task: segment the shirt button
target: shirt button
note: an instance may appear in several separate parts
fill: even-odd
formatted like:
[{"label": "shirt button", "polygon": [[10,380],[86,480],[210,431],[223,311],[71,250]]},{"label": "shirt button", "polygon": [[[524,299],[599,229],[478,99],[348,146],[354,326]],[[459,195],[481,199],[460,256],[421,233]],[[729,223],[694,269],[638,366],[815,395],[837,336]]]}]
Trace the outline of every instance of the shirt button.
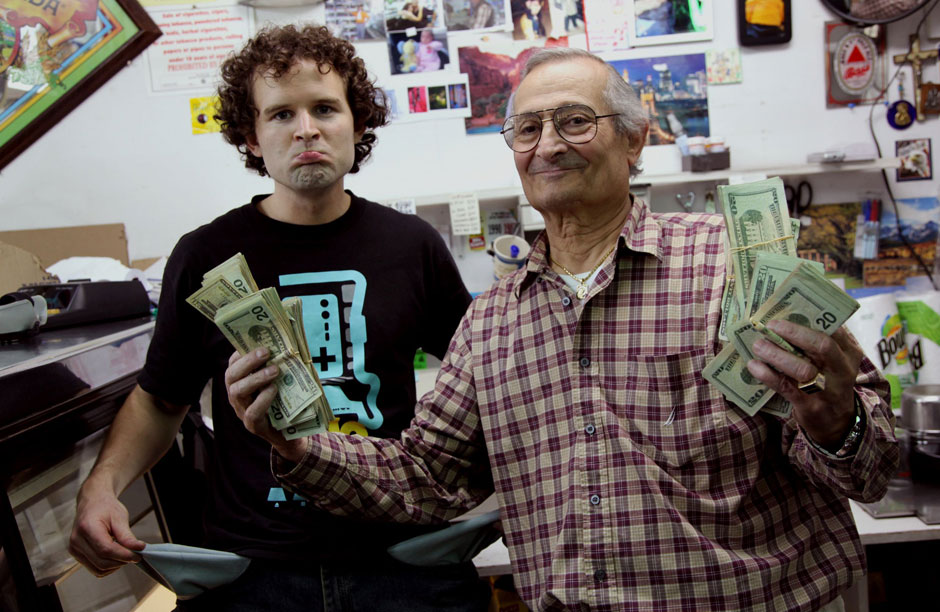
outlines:
[{"label": "shirt button", "polygon": [[581,367],[585,368],[589,367],[591,363],[590,359],[586,357],[582,357],[579,361]]},{"label": "shirt button", "polygon": [[605,581],[607,577],[607,572],[603,569],[599,569],[594,572],[593,576],[595,581],[600,582]]},{"label": "shirt button", "polygon": [[594,425],[592,424],[588,424],[585,428],[585,432],[589,435],[593,435],[594,434],[596,430]]},{"label": "shirt button", "polygon": [[593,505],[597,505],[600,503],[600,499],[599,495],[595,494],[590,497],[590,503]]},{"label": "shirt button", "polygon": [[571,304],[571,300],[569,296],[564,296],[561,301],[564,306],[568,306]]}]

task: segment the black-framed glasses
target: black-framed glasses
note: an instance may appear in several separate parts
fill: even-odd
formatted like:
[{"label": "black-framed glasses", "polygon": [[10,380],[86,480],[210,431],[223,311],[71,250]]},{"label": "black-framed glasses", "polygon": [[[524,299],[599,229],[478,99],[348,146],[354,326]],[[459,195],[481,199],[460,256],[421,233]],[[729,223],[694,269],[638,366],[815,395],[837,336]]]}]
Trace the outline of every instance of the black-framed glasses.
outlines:
[{"label": "black-framed glasses", "polygon": [[[597,134],[597,120],[603,118],[617,116],[621,113],[598,115],[589,106],[577,104],[512,115],[506,119],[501,132],[508,146],[515,152],[524,153],[536,147],[540,140],[543,122],[552,121],[558,134],[566,141],[572,144],[584,144],[591,141]],[[552,111],[551,118],[542,119],[542,113]]]}]

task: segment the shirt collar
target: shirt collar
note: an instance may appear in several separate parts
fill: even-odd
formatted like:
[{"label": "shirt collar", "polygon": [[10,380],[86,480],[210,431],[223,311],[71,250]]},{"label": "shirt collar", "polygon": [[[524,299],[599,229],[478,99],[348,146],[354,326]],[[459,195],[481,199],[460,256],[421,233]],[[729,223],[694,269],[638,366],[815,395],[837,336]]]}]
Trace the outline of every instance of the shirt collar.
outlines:
[{"label": "shirt collar", "polygon": [[[631,209],[618,240],[619,247],[624,247],[636,253],[649,254],[662,261],[662,230],[645,201],[631,195]],[[527,273],[515,275],[513,294],[517,296],[551,266],[547,257],[548,247],[547,234],[543,231],[537,237],[528,256],[525,268]],[[618,248],[617,257],[621,253]]]}]

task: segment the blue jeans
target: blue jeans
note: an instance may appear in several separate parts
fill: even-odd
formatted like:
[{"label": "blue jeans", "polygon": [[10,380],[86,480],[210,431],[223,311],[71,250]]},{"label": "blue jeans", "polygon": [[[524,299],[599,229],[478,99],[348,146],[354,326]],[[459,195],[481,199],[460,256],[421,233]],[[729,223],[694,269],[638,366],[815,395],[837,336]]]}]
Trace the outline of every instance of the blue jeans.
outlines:
[{"label": "blue jeans", "polygon": [[416,567],[392,561],[384,562],[380,565],[341,563],[302,563],[254,559],[241,577],[232,583],[206,592],[192,599],[177,601],[176,612],[259,612],[263,611],[346,612],[436,612],[442,610],[458,612],[485,612],[491,592],[488,585],[479,578],[472,563],[434,567]]}]

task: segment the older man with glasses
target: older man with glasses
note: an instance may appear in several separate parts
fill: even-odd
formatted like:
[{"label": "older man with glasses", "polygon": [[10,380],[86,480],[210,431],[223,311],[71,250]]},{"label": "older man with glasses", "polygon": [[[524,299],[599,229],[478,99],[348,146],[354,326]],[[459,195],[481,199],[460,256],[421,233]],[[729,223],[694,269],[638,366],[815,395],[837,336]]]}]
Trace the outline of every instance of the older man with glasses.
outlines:
[{"label": "older man with glasses", "polygon": [[[472,508],[495,490],[516,584],[526,604],[537,610],[840,610],[840,593],[863,574],[863,553],[846,498],[870,501],[882,496],[899,459],[884,380],[844,330],[829,337],[792,324],[773,330],[807,352],[807,360],[765,345],[747,370],[794,404],[791,418],[740,413],[700,373],[720,348],[717,333],[726,266],[722,219],[714,214],[656,214],[628,192],[649,129],[646,114],[628,84],[600,58],[575,49],[545,49],[531,56],[501,133],[512,150],[527,199],[545,216],[546,230],[535,242],[525,267],[499,281],[472,303],[453,339],[432,393],[420,399],[414,422],[397,441],[326,435],[286,442],[266,423],[267,402],[255,394],[271,383],[250,355],[230,366],[230,400],[247,427],[273,443],[272,467],[280,482],[332,512],[403,521],[433,522]],[[826,374],[827,389],[809,396],[796,387],[808,368]]]}]

